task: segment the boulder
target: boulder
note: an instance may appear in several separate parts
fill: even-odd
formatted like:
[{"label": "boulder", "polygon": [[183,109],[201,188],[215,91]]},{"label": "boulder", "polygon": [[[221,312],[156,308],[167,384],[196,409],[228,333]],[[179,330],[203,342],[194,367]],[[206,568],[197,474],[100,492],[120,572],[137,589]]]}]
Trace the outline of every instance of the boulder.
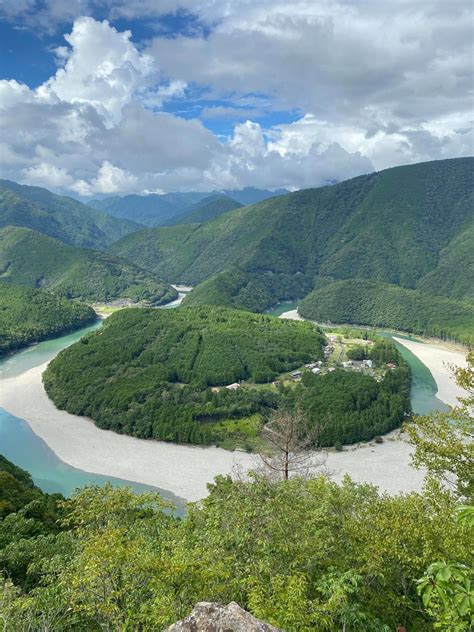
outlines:
[{"label": "boulder", "polygon": [[170,626],[166,632],[284,632],[264,622],[260,621],[244,610],[237,603],[232,602],[225,606],[219,603],[199,602],[195,607],[190,615],[185,619]]}]

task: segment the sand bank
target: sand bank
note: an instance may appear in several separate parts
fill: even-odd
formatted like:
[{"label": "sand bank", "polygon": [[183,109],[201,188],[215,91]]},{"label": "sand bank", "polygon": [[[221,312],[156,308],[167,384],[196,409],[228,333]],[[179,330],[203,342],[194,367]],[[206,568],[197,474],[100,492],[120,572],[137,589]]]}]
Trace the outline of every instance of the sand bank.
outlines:
[{"label": "sand bank", "polygon": [[456,351],[446,347],[441,344],[428,342],[427,343],[408,340],[393,336],[394,340],[405,347],[415,355],[430,371],[436,383],[438,389],[436,395],[443,402],[451,406],[459,405],[458,397],[467,397],[467,392],[456,384],[455,380],[450,368],[453,365],[459,367],[464,367],[467,365],[465,355],[460,351]]},{"label": "sand bank", "polygon": [[295,310],[291,310],[283,313],[278,317],[282,319],[299,320],[304,320],[304,318],[300,315],[296,309]]},{"label": "sand bank", "polygon": [[[212,482],[216,475],[231,473],[237,466],[244,471],[255,467],[257,457],[241,452],[231,452],[215,447],[203,448],[139,439],[100,429],[90,420],[56,409],[45,393],[41,377],[45,364],[29,370],[19,376],[0,381],[0,406],[15,416],[27,421],[34,432],[65,462],[77,468],[97,474],[113,476],[166,489],[178,496],[191,501],[205,497],[207,492],[206,484]],[[409,466],[411,448],[403,441],[389,440],[380,445],[368,446],[359,449],[329,454],[326,465],[335,480],[340,480],[346,472],[356,481],[372,483],[391,493],[421,489],[422,474]]]}]

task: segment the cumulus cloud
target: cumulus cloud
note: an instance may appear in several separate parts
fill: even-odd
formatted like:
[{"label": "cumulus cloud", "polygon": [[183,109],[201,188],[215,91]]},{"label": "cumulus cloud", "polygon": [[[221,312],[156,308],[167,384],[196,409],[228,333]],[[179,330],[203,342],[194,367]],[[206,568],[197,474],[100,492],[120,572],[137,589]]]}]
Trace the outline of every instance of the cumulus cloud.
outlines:
[{"label": "cumulus cloud", "polygon": [[89,104],[95,108],[111,126],[120,120],[122,109],[131,99],[135,92],[143,89],[146,84],[153,81],[153,73],[158,78],[152,58],[148,55],[140,54],[134,45],[130,42],[131,32],[127,31],[120,33],[106,21],[99,22],[89,17],[81,17],[75,21],[72,32],[64,36],[71,49],[62,51],[61,56],[65,62],[63,68],[59,68],[55,75],[36,90],[39,98],[49,102],[57,100],[69,103]]},{"label": "cumulus cloud", "polygon": [[[66,45],[55,48],[58,70],[36,90],[14,80],[0,81],[0,161],[4,176],[85,196],[160,190],[213,189],[251,185],[270,188],[314,186],[402,163],[472,154],[473,150],[469,8],[466,0],[443,1],[397,0],[390,5],[373,0],[356,3],[345,0],[295,0],[291,4],[277,0],[238,0],[228,3],[211,0],[123,0],[3,0],[3,15],[47,28],[70,20],[74,22],[64,37]],[[157,36],[144,48],[133,43],[130,32],[117,30],[107,20],[99,21],[81,14],[98,10],[111,18],[151,18],[184,8],[207,30],[171,37]],[[168,101],[184,100],[197,85],[203,95],[201,120],[161,111]],[[216,136],[202,122],[221,118],[237,121],[229,139]],[[260,123],[264,115],[278,110],[301,111],[297,120],[283,124]]]}]

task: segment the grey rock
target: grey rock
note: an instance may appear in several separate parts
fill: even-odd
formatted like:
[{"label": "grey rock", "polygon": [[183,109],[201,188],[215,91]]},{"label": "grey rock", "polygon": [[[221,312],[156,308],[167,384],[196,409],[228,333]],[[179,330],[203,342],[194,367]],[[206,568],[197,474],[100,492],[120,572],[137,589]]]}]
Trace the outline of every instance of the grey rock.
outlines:
[{"label": "grey rock", "polygon": [[195,607],[190,615],[185,619],[170,626],[166,632],[284,632],[276,628],[255,618],[251,614],[244,610],[236,603],[232,602],[225,606],[219,603],[199,602]]}]

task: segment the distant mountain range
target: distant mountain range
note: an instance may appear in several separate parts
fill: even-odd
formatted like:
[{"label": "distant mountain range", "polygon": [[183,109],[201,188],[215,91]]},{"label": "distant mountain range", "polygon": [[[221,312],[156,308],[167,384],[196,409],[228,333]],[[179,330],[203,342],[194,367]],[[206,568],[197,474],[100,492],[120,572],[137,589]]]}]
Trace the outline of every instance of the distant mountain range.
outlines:
[{"label": "distant mountain range", "polygon": [[[248,187],[240,190],[227,190],[216,192],[192,192],[140,195],[128,195],[121,197],[116,196],[90,201],[89,206],[106,212],[115,217],[134,221],[150,227],[162,226],[177,223],[177,218],[195,210],[197,205],[205,200],[205,204],[217,198],[230,198],[236,206],[253,204],[269,198],[287,193],[287,189],[281,189],[275,192]],[[219,214],[215,205],[213,217]]]},{"label": "distant mountain range", "polygon": [[4,226],[18,226],[32,229],[69,244],[89,248],[103,249],[121,237],[143,227],[127,219],[118,219],[102,211],[94,209],[70,197],[56,195],[44,188],[28,186],[5,180],[0,180],[0,228]]},{"label": "distant mountain range", "polygon": [[204,223],[216,218],[227,212],[243,206],[241,203],[223,194],[216,194],[205,198],[193,205],[182,214],[175,216],[167,222],[167,225],[189,224],[196,223]]}]

